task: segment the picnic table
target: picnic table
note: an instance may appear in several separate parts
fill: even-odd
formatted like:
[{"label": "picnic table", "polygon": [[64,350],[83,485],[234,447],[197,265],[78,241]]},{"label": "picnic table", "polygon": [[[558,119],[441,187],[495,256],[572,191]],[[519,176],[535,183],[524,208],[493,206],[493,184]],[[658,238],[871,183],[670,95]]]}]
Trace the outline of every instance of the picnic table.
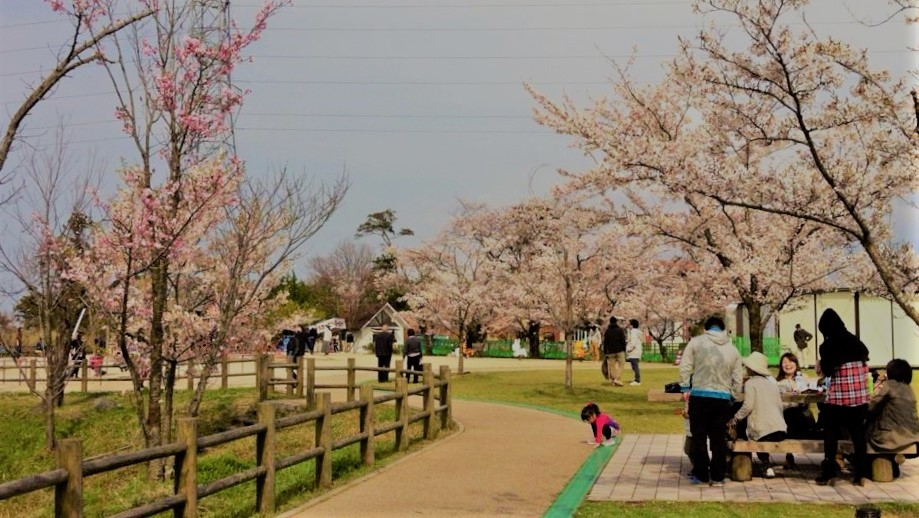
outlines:
[{"label": "picnic table", "polygon": [[[807,392],[802,393],[788,392],[782,392],[782,398],[784,402],[793,403],[818,403],[823,402],[825,396],[823,392],[815,392],[811,393]],[[679,393],[667,393],[660,389],[653,389],[648,391],[646,399],[650,402],[683,402],[683,395]],[[735,401],[743,401],[743,395],[741,393]]]}]

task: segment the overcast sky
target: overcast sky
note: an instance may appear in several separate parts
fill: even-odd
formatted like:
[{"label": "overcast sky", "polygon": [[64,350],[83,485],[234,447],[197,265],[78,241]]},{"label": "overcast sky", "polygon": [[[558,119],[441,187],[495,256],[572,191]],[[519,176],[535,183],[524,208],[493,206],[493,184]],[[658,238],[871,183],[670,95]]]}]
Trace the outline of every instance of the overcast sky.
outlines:
[{"label": "overcast sky", "polygon": [[[458,198],[503,205],[545,191],[558,181],[557,168],[584,169],[589,163],[569,146],[569,139],[551,134],[531,121],[534,104],[521,86],[527,81],[557,100],[564,92],[581,101],[607,93],[611,72],[607,59],[624,59],[635,49],[638,57],[632,71],[642,80],[653,81],[661,76],[661,64],[675,53],[677,35],[693,35],[702,22],[691,13],[691,1],[623,0],[297,0],[269,22],[269,28],[250,52],[255,62],[241,65],[233,78],[236,85],[251,92],[237,121],[237,150],[253,173],[279,166],[329,179],[346,169],[353,185],[342,207],[309,245],[305,255],[326,254],[341,240],[351,239],[357,226],[373,211],[396,209],[399,226],[412,228],[420,239],[431,238],[449,218]],[[26,135],[34,145],[48,142],[60,117],[69,123],[72,153],[82,157],[93,151],[107,160],[109,170],[134,157],[113,118],[112,90],[98,65],[80,69],[29,117]],[[40,0],[0,0],[0,100],[4,125],[29,88],[54,61],[54,55],[68,34],[68,27]],[[810,22],[819,33],[839,35],[870,49],[872,61],[902,75],[910,66],[909,32],[900,20],[872,30],[853,21],[853,16],[880,18],[884,0],[818,0],[811,8]],[[232,2],[232,15],[245,27],[258,3],[254,0],[242,0]]]}]

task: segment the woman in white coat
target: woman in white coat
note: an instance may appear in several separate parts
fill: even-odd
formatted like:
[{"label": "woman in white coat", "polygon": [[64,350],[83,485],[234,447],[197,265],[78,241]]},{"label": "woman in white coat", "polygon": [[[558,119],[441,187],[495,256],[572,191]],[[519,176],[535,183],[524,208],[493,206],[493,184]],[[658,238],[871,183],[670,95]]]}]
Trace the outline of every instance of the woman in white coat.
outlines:
[{"label": "woman in white coat", "polygon": [[639,321],[636,319],[629,320],[630,326],[627,339],[626,352],[627,360],[630,364],[632,369],[634,378],[630,385],[635,386],[640,385],[641,381],[639,364],[642,353],[642,335],[639,326]]}]

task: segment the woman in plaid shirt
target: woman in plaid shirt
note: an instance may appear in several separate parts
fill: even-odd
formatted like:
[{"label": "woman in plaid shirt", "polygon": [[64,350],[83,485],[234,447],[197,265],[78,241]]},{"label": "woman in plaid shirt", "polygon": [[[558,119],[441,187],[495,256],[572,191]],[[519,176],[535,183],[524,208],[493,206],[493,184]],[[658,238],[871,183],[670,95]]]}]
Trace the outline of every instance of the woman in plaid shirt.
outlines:
[{"label": "woman in plaid shirt", "polygon": [[847,330],[841,318],[833,309],[826,309],[820,318],[818,328],[825,338],[819,348],[821,373],[831,379],[819,420],[824,426],[824,458],[821,475],[816,479],[817,485],[832,485],[838,474],[839,468],[835,461],[839,435],[843,428],[847,429],[853,443],[854,452],[853,463],[854,467],[853,484],[864,486],[864,478],[868,476],[865,422],[869,397],[867,388],[868,362],[868,349],[857,337]]}]

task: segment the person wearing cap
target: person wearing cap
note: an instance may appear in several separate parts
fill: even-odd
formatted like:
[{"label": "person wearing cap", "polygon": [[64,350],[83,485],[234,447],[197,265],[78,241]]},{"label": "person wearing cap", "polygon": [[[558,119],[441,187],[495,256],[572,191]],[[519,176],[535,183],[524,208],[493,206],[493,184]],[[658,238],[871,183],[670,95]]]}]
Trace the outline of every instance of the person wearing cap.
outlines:
[{"label": "person wearing cap", "polygon": [[[742,405],[728,424],[733,424],[746,419],[746,436],[751,440],[761,442],[779,442],[786,438],[787,426],[783,415],[784,407],[779,388],[769,371],[767,357],[759,352],[754,352],[741,362],[746,368],[747,378],[744,384],[744,400]],[[765,478],[774,478],[775,474],[768,452],[758,452],[757,456],[760,460]]]}]

